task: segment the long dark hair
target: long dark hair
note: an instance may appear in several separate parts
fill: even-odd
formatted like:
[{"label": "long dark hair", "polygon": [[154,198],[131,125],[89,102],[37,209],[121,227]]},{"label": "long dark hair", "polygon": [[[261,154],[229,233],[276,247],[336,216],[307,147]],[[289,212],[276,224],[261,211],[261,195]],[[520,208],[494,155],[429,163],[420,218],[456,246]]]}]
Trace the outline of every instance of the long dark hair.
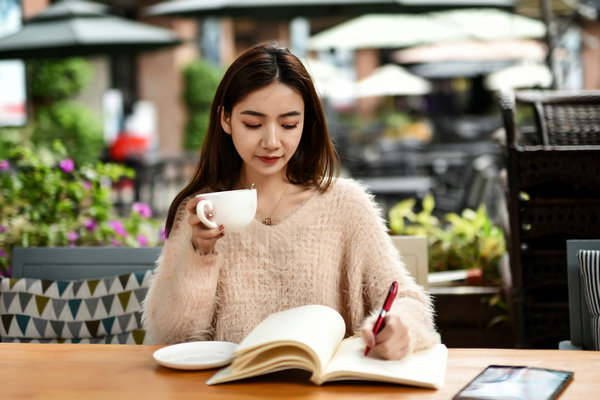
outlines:
[{"label": "long dark hair", "polygon": [[338,157],[329,135],[322,106],[311,79],[302,62],[287,49],[269,44],[259,44],[246,51],[231,64],[218,87],[211,106],[209,127],[201,151],[200,158],[191,181],[175,198],[170,207],[166,223],[166,232],[168,236],[173,226],[179,206],[188,197],[206,188],[213,190],[232,190],[238,182],[242,161],[234,146],[231,136],[223,130],[220,121],[220,112],[231,113],[234,105],[252,92],[276,82],[282,83],[294,89],[302,96],[305,107],[304,126],[299,146],[287,165],[286,175],[289,181],[296,184],[314,185],[323,192],[327,190],[337,170]]}]

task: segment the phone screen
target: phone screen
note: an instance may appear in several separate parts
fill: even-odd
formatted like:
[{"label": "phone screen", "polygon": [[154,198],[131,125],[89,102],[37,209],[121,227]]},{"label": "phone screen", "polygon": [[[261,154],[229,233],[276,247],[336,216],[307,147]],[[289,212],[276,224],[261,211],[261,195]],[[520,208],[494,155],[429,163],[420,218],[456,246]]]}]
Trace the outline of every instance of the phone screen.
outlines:
[{"label": "phone screen", "polygon": [[494,400],[504,399],[509,400],[549,400],[556,399],[563,389],[573,379],[573,372],[533,367],[490,365],[457,393],[453,400],[481,400],[485,399]]}]

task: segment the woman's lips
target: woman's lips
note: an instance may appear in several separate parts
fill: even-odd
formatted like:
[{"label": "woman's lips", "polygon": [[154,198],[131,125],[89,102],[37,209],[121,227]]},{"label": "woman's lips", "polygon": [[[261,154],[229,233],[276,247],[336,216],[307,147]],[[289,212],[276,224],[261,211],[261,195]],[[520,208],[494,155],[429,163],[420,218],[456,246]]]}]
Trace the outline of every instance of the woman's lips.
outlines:
[{"label": "woman's lips", "polygon": [[265,156],[258,156],[258,159],[263,162],[269,164],[273,164],[277,162],[280,158],[281,157]]}]

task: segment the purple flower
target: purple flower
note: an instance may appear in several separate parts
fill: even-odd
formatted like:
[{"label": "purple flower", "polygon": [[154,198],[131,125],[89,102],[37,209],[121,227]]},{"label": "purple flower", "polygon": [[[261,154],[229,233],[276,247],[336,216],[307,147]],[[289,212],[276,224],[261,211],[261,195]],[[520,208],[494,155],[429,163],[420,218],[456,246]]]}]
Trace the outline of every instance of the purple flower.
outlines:
[{"label": "purple flower", "polygon": [[0,233],[4,233],[6,230],[6,226],[0,226]]},{"label": "purple flower", "polygon": [[70,173],[75,169],[75,165],[73,160],[70,157],[59,162],[59,167],[66,173]]},{"label": "purple flower", "polygon": [[109,224],[114,231],[119,235],[123,236],[127,236],[127,232],[124,227],[121,221],[119,220],[112,220],[114,221],[110,221]]},{"label": "purple flower", "polygon": [[161,227],[159,235],[160,235],[160,239],[163,241],[167,240],[166,239],[166,230],[164,226],[162,227]]},{"label": "purple flower", "polygon": [[7,253],[2,249],[0,249],[0,257],[2,258],[6,257]]},{"label": "purple flower", "polygon": [[74,242],[78,239],[79,235],[74,231],[69,231],[71,232],[67,233],[67,238],[70,242]]},{"label": "purple flower", "polygon": [[135,202],[132,206],[132,210],[135,212],[139,213],[142,217],[149,218],[152,216],[152,210],[150,206],[148,204],[139,202]]},{"label": "purple flower", "polygon": [[113,246],[120,246],[121,243],[120,243],[118,239],[114,238],[113,238],[111,242]]},{"label": "purple flower", "polygon": [[84,227],[89,231],[95,231],[98,225],[96,220],[94,219],[89,219],[84,225]]},{"label": "purple flower", "polygon": [[89,190],[92,188],[92,184],[88,181],[84,181],[86,180],[82,181],[82,185],[84,189]]},{"label": "purple flower", "polygon": [[10,165],[9,161],[4,159],[0,161],[0,171],[5,171],[9,169]]},{"label": "purple flower", "polygon": [[148,242],[146,236],[142,234],[138,234],[137,237],[137,239],[141,247],[146,247],[148,246]]}]

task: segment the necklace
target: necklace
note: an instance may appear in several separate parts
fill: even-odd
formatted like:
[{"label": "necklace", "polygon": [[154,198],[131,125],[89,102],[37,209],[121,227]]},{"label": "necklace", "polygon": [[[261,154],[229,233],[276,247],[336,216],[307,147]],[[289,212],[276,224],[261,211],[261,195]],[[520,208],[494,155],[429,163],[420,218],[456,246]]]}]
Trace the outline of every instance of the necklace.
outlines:
[{"label": "necklace", "polygon": [[272,217],[274,216],[275,212],[277,209],[283,198],[287,192],[289,188],[289,185],[284,191],[278,201],[271,213],[271,216],[269,217],[264,218],[262,222],[266,225],[272,225]]}]

